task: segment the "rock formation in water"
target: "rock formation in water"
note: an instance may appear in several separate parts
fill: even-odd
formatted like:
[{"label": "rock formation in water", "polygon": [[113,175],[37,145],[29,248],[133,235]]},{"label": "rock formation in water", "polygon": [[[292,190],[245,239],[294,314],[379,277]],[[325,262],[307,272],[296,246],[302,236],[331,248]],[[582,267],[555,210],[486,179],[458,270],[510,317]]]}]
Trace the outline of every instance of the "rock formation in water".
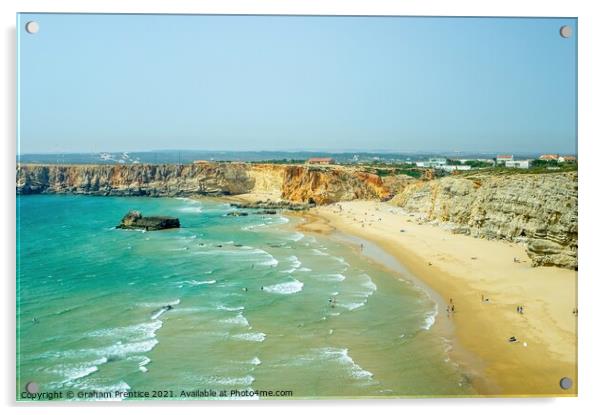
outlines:
[{"label": "rock formation in water", "polygon": [[452,232],[490,239],[498,239],[527,243],[527,251],[533,265],[550,265],[577,269],[577,237],[578,233],[577,200],[577,172],[565,173],[496,175],[492,174],[476,174],[469,176],[452,176],[430,181],[417,181],[405,187],[403,191],[393,198],[393,203],[417,215],[418,220],[441,224],[451,228]]},{"label": "rock formation in water", "polygon": [[180,223],[178,218],[163,216],[155,216],[143,217],[141,213],[137,211],[129,211],[122,219],[120,223],[116,228],[123,229],[139,229],[149,231],[168,229],[180,227]]},{"label": "rock formation in water", "polygon": [[262,199],[257,201],[247,202],[234,202],[230,203],[230,206],[235,207],[239,209],[248,209],[281,210],[302,211],[307,210],[316,204],[302,203],[292,202],[285,200],[272,201],[272,200],[263,201]]}]

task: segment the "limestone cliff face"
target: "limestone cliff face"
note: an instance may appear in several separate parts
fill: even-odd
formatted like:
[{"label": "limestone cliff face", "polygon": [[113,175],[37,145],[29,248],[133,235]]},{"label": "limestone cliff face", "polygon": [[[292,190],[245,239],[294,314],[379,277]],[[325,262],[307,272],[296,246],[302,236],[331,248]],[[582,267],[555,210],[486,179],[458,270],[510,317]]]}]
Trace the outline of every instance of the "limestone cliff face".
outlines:
[{"label": "limestone cliff face", "polygon": [[296,202],[311,202],[321,205],[341,201],[348,201],[358,199],[378,200],[388,197],[389,190],[378,176],[354,169],[344,168],[327,168],[312,166],[287,166],[284,175],[282,191],[282,197],[288,200]]},{"label": "limestone cliff face", "polygon": [[284,180],[284,174],[286,166],[282,165],[264,164],[255,164],[250,166],[248,173],[254,182],[252,193],[260,195],[273,199],[279,199],[281,196]]},{"label": "limestone cliff face", "polygon": [[20,165],[17,169],[16,191],[20,194],[51,193],[62,193],[129,196],[178,196],[201,195],[234,195],[248,193],[255,193],[263,197],[301,202],[329,203],[343,200],[366,199],[380,199],[388,195],[388,189],[379,177],[355,169],[335,167],[322,167],[264,164],[226,163],[205,163],[201,164],[175,165]]},{"label": "limestone cliff face", "polygon": [[217,163],[202,165],[22,165],[17,168],[17,180],[16,191],[21,194],[44,193],[64,193],[131,196],[171,196],[201,194],[209,194],[222,195],[248,193],[253,187],[255,181],[248,175],[246,165],[233,163]]},{"label": "limestone cliff face", "polygon": [[393,203],[411,212],[417,213],[420,220],[447,224],[455,233],[463,233],[484,238],[526,242],[528,253],[534,266],[551,265],[577,269],[577,238],[578,232],[577,209],[577,173],[551,173],[549,174],[516,174],[504,176],[478,175],[467,177],[450,176],[441,179],[423,182],[418,181],[405,187],[403,191],[394,197]]}]

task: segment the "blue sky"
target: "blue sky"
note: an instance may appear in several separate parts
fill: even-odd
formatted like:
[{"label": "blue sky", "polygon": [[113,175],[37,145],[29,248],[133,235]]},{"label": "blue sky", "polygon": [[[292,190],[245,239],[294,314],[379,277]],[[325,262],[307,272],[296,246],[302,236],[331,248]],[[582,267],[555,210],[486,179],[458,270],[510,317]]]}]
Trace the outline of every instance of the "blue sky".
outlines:
[{"label": "blue sky", "polygon": [[[18,16],[19,142],[21,153],[122,151],[171,149],[226,150],[339,150],[559,152],[576,152],[576,19],[255,16],[99,15],[22,14]],[[23,28],[30,19],[39,22],[40,30],[33,36]],[[573,37],[566,39],[559,35],[560,25],[572,25]]]}]

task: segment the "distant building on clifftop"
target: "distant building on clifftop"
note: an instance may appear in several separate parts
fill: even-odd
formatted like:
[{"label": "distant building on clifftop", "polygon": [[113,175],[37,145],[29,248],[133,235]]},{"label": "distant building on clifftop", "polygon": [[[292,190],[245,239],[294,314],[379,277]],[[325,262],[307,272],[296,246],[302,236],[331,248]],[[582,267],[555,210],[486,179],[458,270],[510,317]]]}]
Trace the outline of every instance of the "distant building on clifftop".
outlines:
[{"label": "distant building on clifftop", "polygon": [[512,155],[497,155],[495,159],[496,165],[503,165],[505,166],[507,162],[510,162],[514,161],[514,156]]},{"label": "distant building on clifftop", "polygon": [[509,168],[513,168],[528,169],[530,168],[532,164],[532,160],[514,160],[510,161],[506,161],[505,163],[505,167]]},{"label": "distant building on clifftop", "polygon": [[436,168],[444,166],[448,165],[447,164],[447,159],[443,157],[432,157],[427,161],[422,161],[416,162],[416,166],[419,167],[427,168],[431,168],[435,167]]},{"label": "distant building on clifftop", "polygon": [[577,160],[575,156],[561,156],[558,158],[558,162],[563,163],[576,163]]}]

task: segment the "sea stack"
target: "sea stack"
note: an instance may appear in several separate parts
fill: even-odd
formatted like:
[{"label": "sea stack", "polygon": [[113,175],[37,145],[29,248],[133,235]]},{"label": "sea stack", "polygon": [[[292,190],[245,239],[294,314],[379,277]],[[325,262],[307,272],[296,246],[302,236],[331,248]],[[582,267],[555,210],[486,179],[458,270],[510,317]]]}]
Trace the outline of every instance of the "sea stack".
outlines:
[{"label": "sea stack", "polygon": [[155,216],[143,217],[139,211],[129,211],[122,219],[117,228],[122,229],[140,229],[150,231],[167,229],[180,227],[180,223],[178,218],[165,216]]}]

